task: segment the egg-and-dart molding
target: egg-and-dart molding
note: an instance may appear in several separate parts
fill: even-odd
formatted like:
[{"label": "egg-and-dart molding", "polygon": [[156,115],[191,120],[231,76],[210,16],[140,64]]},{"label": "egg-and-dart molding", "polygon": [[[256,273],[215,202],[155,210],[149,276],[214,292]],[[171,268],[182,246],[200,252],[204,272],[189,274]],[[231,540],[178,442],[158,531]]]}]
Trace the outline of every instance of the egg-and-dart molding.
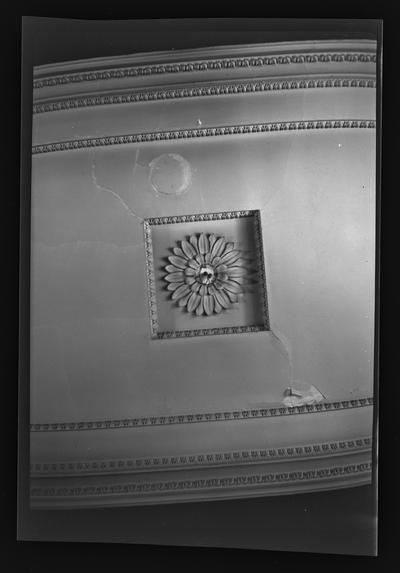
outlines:
[{"label": "egg-and-dart molding", "polygon": [[203,128],[199,128],[154,132],[79,139],[37,145],[32,147],[32,154],[35,155],[54,152],[70,151],[80,149],[102,147],[117,145],[165,141],[210,137],[252,134],[271,132],[293,131],[327,129],[373,129],[377,126],[375,120],[357,119],[326,120],[294,121],[272,122]]},{"label": "egg-and-dart molding", "polygon": [[237,68],[248,68],[289,64],[339,63],[376,63],[376,54],[371,52],[356,52],[352,51],[336,52],[303,53],[267,56],[231,57],[184,62],[176,62],[147,65],[140,65],[62,74],[34,79],[33,85],[34,89],[74,83],[119,79],[144,76],[219,70]]},{"label": "egg-and-dart molding", "polygon": [[127,104],[188,98],[219,96],[276,91],[303,89],[330,88],[376,88],[376,81],[371,78],[346,78],[292,79],[281,79],[217,84],[213,85],[145,90],[139,90],[132,92],[120,94],[105,94],[66,98],[53,100],[49,102],[37,103],[33,105],[33,113],[37,114],[98,106]]}]

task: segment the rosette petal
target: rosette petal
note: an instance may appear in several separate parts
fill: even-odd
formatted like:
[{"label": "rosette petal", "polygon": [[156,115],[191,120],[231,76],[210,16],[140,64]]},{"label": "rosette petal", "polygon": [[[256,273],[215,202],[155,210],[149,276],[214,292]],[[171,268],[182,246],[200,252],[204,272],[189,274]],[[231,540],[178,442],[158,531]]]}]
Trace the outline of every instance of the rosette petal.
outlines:
[{"label": "rosette petal", "polygon": [[196,281],[191,285],[191,290],[194,292],[198,292],[200,288],[201,284]]},{"label": "rosette petal", "polygon": [[180,298],[178,302],[178,306],[181,307],[185,307],[187,304],[190,297],[192,293],[191,289],[189,292],[189,293]]},{"label": "rosette petal", "polygon": [[228,274],[222,272],[223,273],[218,272],[220,273],[217,273],[217,277],[219,282],[223,282],[228,279]]},{"label": "rosette petal", "polygon": [[188,241],[184,240],[181,242],[182,249],[186,256],[190,259],[195,257],[196,253],[195,249],[193,247]]},{"label": "rosette petal", "polygon": [[200,265],[197,259],[197,257],[196,255],[196,259],[190,259],[187,263],[188,266],[195,270],[197,270],[198,269]]},{"label": "rosette petal", "polygon": [[186,284],[191,285],[196,282],[196,278],[193,276],[186,276],[185,281]]},{"label": "rosette petal", "polygon": [[199,253],[198,241],[196,236],[195,235],[191,235],[189,240],[192,245],[197,253],[198,251]]},{"label": "rosette petal", "polygon": [[184,282],[184,273],[181,271],[176,271],[178,272],[173,272],[165,276],[165,280],[168,282],[174,283],[177,282]]},{"label": "rosette petal", "polygon": [[214,296],[215,298],[218,302],[223,308],[228,309],[230,305],[230,303],[229,299],[226,294],[223,290],[216,290]]},{"label": "rosette petal", "polygon": [[201,285],[199,290],[199,294],[203,296],[207,294],[207,286],[205,285]]},{"label": "rosette petal", "polygon": [[181,269],[185,269],[187,265],[187,261],[186,259],[176,255],[171,255],[173,256],[169,256],[168,259],[174,266],[179,268]]},{"label": "rosette petal", "polygon": [[203,314],[204,310],[204,297],[200,297],[200,301],[197,307],[196,308],[196,315],[199,316]]},{"label": "rosette petal", "polygon": [[173,291],[183,284],[180,282],[172,282],[174,283],[169,283],[166,290]]},{"label": "rosette petal", "polygon": [[217,239],[215,235],[214,234],[210,234],[208,238],[209,240],[209,250],[211,251],[212,248]]},{"label": "rosette petal", "polygon": [[215,267],[216,272],[222,274],[227,272],[228,268],[225,264],[219,264],[219,265]]},{"label": "rosette petal", "polygon": [[221,262],[227,265],[230,265],[237,261],[240,257],[240,252],[237,250],[230,250],[229,252],[225,252],[222,256],[221,258]]},{"label": "rosette petal", "polygon": [[211,249],[211,253],[213,257],[216,257],[220,256],[224,249],[225,245],[225,240],[223,237],[219,237],[215,242],[212,247]]},{"label": "rosette petal", "polygon": [[229,242],[225,244],[225,248],[223,253],[224,255],[227,254],[234,249],[234,243],[230,242]]},{"label": "rosette petal", "polygon": [[209,245],[209,241],[207,237],[204,233],[201,233],[198,244],[200,253],[204,255],[205,254],[209,251],[210,246]]},{"label": "rosette petal", "polygon": [[225,290],[230,292],[234,294],[240,294],[243,290],[241,286],[236,282],[231,280],[227,280],[225,281],[224,282],[223,287]]},{"label": "rosette petal", "polygon": [[193,291],[188,300],[187,307],[187,308],[189,312],[193,312],[197,307],[201,300],[201,296],[194,292]]},{"label": "rosette petal", "polygon": [[204,309],[206,313],[208,316],[212,314],[214,310],[214,297],[210,295],[205,295],[203,301]]},{"label": "rosette petal", "polygon": [[238,297],[237,295],[232,293],[226,289],[224,291],[232,303],[236,303],[238,301]]},{"label": "rosette petal", "polygon": [[190,267],[187,267],[184,272],[185,275],[188,276],[195,276],[197,271]]},{"label": "rosette petal", "polygon": [[242,268],[244,267],[239,267],[235,266],[233,267],[229,267],[228,270],[228,276],[232,278],[239,277],[243,277],[246,273],[246,269]]},{"label": "rosette petal", "polygon": [[175,300],[180,298],[191,292],[189,287],[184,283],[178,287],[172,294],[172,297],[171,295],[172,300]]},{"label": "rosette petal", "polygon": [[165,270],[169,273],[178,272],[180,272],[181,269],[178,268],[173,265],[170,264],[165,266]]},{"label": "rosette petal", "polygon": [[181,257],[185,259],[187,258],[185,254],[182,249],[178,247],[174,247],[173,250],[174,254]]}]

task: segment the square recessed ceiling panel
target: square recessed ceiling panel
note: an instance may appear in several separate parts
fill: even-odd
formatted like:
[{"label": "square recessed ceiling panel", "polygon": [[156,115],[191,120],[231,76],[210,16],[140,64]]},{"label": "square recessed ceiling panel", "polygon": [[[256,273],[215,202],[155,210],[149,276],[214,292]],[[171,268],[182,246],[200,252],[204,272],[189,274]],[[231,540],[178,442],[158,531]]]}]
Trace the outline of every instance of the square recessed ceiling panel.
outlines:
[{"label": "square recessed ceiling panel", "polygon": [[145,219],[145,241],[149,298],[151,337],[164,338],[251,332],[269,330],[267,296],[259,210],[235,211]]}]

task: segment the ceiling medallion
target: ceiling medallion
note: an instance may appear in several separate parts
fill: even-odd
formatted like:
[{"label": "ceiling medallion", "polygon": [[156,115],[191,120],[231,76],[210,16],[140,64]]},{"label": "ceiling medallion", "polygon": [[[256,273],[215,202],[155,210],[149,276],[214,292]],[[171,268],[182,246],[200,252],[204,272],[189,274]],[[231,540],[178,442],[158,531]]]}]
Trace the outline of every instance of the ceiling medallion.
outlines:
[{"label": "ceiling medallion", "polygon": [[233,242],[227,242],[223,236],[202,233],[197,236],[193,233],[188,239],[180,240],[180,246],[173,248],[173,255],[168,257],[169,263],[165,268],[167,273],[163,279],[168,283],[167,290],[171,291],[171,299],[177,301],[178,305],[190,313],[194,313],[198,316],[204,315],[209,316],[231,307],[233,303],[238,302],[238,295],[243,292],[242,284],[247,271],[244,265],[245,261],[241,257],[241,252],[236,248]]}]

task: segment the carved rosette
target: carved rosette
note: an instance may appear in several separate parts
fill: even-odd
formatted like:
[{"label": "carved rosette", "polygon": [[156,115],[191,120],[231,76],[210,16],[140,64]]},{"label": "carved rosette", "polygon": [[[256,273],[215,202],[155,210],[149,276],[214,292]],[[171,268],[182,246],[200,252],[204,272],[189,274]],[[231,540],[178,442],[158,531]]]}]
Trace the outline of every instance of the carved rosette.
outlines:
[{"label": "carved rosette", "polygon": [[178,305],[190,313],[194,313],[198,316],[203,315],[209,316],[215,313],[219,313],[224,309],[229,309],[233,303],[238,302],[238,295],[243,292],[243,285],[247,271],[241,253],[232,242],[227,242],[223,236],[202,233],[198,236],[192,234],[188,240],[184,239],[180,242],[180,246],[173,248],[173,255],[168,257],[169,263],[165,268],[168,274],[163,278],[168,283],[167,290],[171,291],[171,299],[177,301]]}]

